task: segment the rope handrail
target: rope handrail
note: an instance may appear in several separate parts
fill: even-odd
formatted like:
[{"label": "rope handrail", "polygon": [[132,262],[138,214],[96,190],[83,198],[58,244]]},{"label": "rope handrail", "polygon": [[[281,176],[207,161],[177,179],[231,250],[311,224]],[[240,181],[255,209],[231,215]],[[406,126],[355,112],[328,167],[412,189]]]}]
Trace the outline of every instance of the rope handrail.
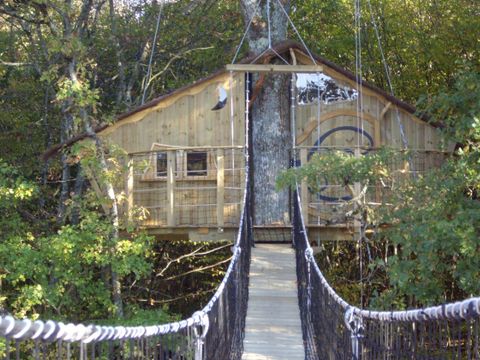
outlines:
[{"label": "rope handrail", "polygon": [[[306,230],[303,215],[300,211],[300,219],[302,228],[305,233],[305,254],[309,261],[320,278],[322,284],[327,290],[331,297],[336,300],[341,307],[346,311],[350,311],[359,317],[384,321],[416,321],[445,319],[456,320],[463,320],[480,315],[480,297],[473,297],[465,300],[442,305],[415,309],[396,311],[378,311],[359,308],[350,304],[339,295],[335,291],[324,276],[313,256],[313,248],[311,247],[306,234]],[[296,193],[296,201],[300,202],[299,188],[297,184]]]},{"label": "rope handrail", "polygon": [[[175,354],[181,354],[175,356],[187,356],[184,354],[195,354],[195,360],[225,357],[236,359],[240,357],[242,344],[242,334],[246,312],[246,303],[248,284],[248,270],[250,258],[250,242],[251,228],[248,211],[249,172],[247,165],[245,175],[245,190],[243,194],[239,229],[232,250],[233,254],[225,274],[214,294],[203,308],[184,320],[162,324],[147,326],[107,326],[66,323],[49,320],[44,320],[16,319],[9,315],[0,316],[0,338],[5,338],[7,345],[7,354],[10,353],[10,342],[15,342],[17,359],[22,358],[21,351],[30,352],[29,348],[20,350],[20,342],[30,340],[35,341],[35,358],[39,358],[39,343],[47,344],[58,343],[58,349],[43,350],[45,355],[49,350],[61,357],[61,344],[67,343],[68,360],[73,355],[69,344],[78,344],[80,359],[85,358],[88,344],[93,356],[103,354],[102,343],[114,341],[116,345],[109,344],[107,358],[123,358],[129,356],[124,354],[126,347],[131,353],[140,351],[147,355],[156,351],[160,359],[168,359]],[[224,310],[224,302],[234,302],[229,308],[236,309],[232,318],[225,317],[222,323],[218,323],[219,313]],[[177,335],[183,339],[171,338],[162,343],[160,337]],[[225,328],[232,329],[226,337],[222,332]],[[206,343],[207,336],[212,337],[212,344]],[[151,341],[150,348],[145,344]]]},{"label": "rope handrail", "polygon": [[369,359],[392,358],[443,359],[449,358],[462,359],[478,359],[480,355],[480,298],[476,297],[443,305],[402,311],[380,311],[364,309],[351,305],[340,296],[327,281],[314,258],[313,249],[310,245],[301,208],[298,184],[293,201],[293,244],[296,250],[299,302],[303,333],[306,346],[306,360],[327,359]]},{"label": "rope handrail", "polygon": [[[174,333],[181,329],[194,325],[205,326],[205,316],[212,308],[222,293],[229,278],[233,272],[233,268],[241,252],[240,241],[241,232],[238,232],[233,251],[233,255],[224,277],[213,296],[203,309],[194,313],[191,317],[183,320],[159,325],[130,327],[118,326],[104,326],[77,324],[58,322],[52,320],[44,321],[39,320],[33,321],[26,319],[16,319],[10,315],[4,316],[0,316],[0,337],[9,337],[16,340],[35,339],[50,341],[55,341],[60,340],[74,342],[80,342],[87,343],[108,340],[113,340],[136,339],[144,337],[155,336],[163,334]],[[241,222],[243,221],[245,206],[242,210]],[[245,204],[246,193],[242,202]]]}]

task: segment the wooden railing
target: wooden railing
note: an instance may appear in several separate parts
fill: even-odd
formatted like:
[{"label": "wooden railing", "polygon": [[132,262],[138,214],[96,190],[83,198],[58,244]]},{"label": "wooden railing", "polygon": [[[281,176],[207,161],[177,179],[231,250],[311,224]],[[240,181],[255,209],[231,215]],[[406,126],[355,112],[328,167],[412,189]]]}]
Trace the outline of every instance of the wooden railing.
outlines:
[{"label": "wooden railing", "polygon": [[242,196],[244,188],[245,161],[243,147],[160,147],[152,151],[130,154],[128,162],[128,173],[126,181],[127,213],[131,216],[139,208],[146,210],[147,216],[142,225],[149,227],[216,227],[221,228],[238,226]]},{"label": "wooden railing", "polygon": [[[309,188],[306,182],[302,181],[300,188],[300,194],[302,211],[306,225],[310,227],[315,226],[345,226],[349,221],[345,215],[352,208],[348,206],[348,200],[352,195],[345,190],[345,186],[341,184],[334,184],[326,182],[319,193],[313,193]],[[391,170],[397,170],[395,177],[397,184],[408,177],[417,176],[424,174],[431,169],[440,167],[450,154],[449,152],[436,150],[409,150],[408,161],[393,158],[389,166]],[[352,153],[352,149],[345,147],[322,147],[318,148],[306,147],[297,147],[294,152],[296,166],[300,166],[307,163],[313,154],[317,152],[323,153],[337,150]],[[366,193],[366,199],[370,204],[381,203],[385,196],[390,190],[377,184],[369,187]],[[363,149],[361,152],[365,154],[373,153],[377,149]]]}]

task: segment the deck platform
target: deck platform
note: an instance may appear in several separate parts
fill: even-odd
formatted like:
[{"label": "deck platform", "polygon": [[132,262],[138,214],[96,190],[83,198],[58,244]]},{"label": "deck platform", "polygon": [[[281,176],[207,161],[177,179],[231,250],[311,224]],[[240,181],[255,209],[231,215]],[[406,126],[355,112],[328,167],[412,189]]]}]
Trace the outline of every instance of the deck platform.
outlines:
[{"label": "deck platform", "polygon": [[241,360],[304,360],[305,356],[297,294],[297,289],[294,251],[289,244],[258,244],[252,250],[252,259],[250,273],[249,295],[244,344],[244,352]]}]

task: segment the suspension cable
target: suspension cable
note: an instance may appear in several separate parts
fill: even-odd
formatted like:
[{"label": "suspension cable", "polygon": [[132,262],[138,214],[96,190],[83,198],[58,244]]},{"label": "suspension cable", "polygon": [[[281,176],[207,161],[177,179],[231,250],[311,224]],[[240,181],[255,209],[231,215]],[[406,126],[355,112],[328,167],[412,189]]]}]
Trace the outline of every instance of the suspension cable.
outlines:
[{"label": "suspension cable", "polygon": [[[373,9],[370,0],[366,0],[369,8],[372,23],[381,55],[382,62],[386,76],[387,82],[388,88],[389,86],[390,95],[395,96],[394,90],[391,78],[391,72],[387,62],[381,40],[380,34],[378,28],[377,23],[373,14]],[[397,123],[399,127],[402,143],[404,150],[408,148],[408,140],[405,133],[404,126],[400,118],[398,107],[395,107],[396,119]]]},{"label": "suspension cable", "polygon": [[234,84],[233,71],[230,71],[229,81],[230,93],[230,125],[232,153],[231,155],[232,157],[232,173],[235,183],[235,155],[234,151],[235,133],[234,119],[235,115],[234,108],[234,94],[233,90]]},{"label": "suspension cable", "polygon": [[[285,63],[289,64],[273,47],[271,35],[271,0],[266,0],[267,9],[267,27],[268,47],[255,58],[251,63],[254,63],[264,54],[269,50],[270,50]],[[276,0],[280,8],[287,19],[288,22],[292,27],[295,33],[303,46],[309,57],[314,65],[317,65],[317,62],[305,42],[292,20],[282,3],[278,0]],[[254,19],[257,14],[261,4],[263,0],[259,0],[255,7],[253,14],[249,21],[245,31],[234,55],[232,62],[233,65],[238,57],[242,46],[250,29]]]},{"label": "suspension cable", "polygon": [[[320,155],[320,150],[321,143],[320,145],[321,127],[321,113],[322,97],[324,96],[326,88],[322,94],[320,87],[321,81],[321,76],[319,72],[315,75],[317,75],[317,132],[316,141],[317,147],[316,145],[318,155]],[[317,246],[320,248],[321,239],[320,234],[320,230],[317,233]],[[317,219],[317,225],[320,226],[321,222],[321,214],[322,213],[318,212]],[[322,203],[319,203],[317,209],[320,209]]]},{"label": "suspension cable", "polygon": [[146,77],[145,78],[143,95],[142,96],[141,104],[143,105],[145,102],[147,90],[150,84],[152,66],[156,45],[160,24],[163,12],[164,2],[166,0],[162,0],[160,6],[159,12],[157,18],[156,27],[152,44],[152,49],[149,60]]},{"label": "suspension cable", "polygon": [[[360,148],[363,143],[361,145],[361,136],[363,138],[363,90],[362,65],[361,18],[361,0],[355,0],[355,7],[355,48],[356,80],[358,88],[358,93],[356,110],[357,114],[357,129],[361,129],[357,133],[357,147],[355,151],[355,156],[360,157]],[[358,240],[359,265],[360,277],[360,308],[363,308],[364,289],[363,282],[363,252],[362,248],[363,236],[363,218],[360,218],[360,232]],[[356,183],[355,188],[359,187]],[[362,202],[362,199],[358,200]]]},{"label": "suspension cable", "polygon": [[267,18],[268,36],[268,47],[269,49],[272,48],[271,31],[271,24],[270,7],[270,0],[267,0]]},{"label": "suspension cable", "polygon": [[249,21],[245,31],[239,44],[236,51],[231,63],[234,64],[240,52],[242,46],[244,42],[252,24],[254,19],[257,14],[262,1],[263,0],[259,0],[259,1],[256,5],[253,13],[252,16]]},{"label": "suspension cable", "polygon": [[307,53],[314,65],[318,65],[314,57],[304,41],[298,30],[292,20],[282,3],[278,0],[277,1],[277,2],[287,19],[289,23],[292,27],[295,33],[299,39]]}]

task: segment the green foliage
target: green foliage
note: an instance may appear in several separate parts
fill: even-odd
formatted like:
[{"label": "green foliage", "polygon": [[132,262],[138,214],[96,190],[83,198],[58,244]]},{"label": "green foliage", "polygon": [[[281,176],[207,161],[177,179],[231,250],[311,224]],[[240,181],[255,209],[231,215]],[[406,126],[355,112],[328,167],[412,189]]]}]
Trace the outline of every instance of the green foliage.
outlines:
[{"label": "green foliage", "polygon": [[149,238],[142,234],[136,234],[127,239],[123,239],[113,247],[109,240],[112,226],[91,212],[88,217],[84,217],[78,226],[65,225],[56,235],[38,238],[17,236],[8,238],[1,244],[0,255],[4,277],[4,293],[9,300],[5,307],[18,316],[36,316],[40,313],[57,317],[81,320],[85,315],[90,318],[101,318],[113,313],[113,308],[109,287],[102,278],[109,275],[103,270],[111,266],[122,277],[133,275],[138,279],[151,271],[148,261]]},{"label": "green foliage", "polygon": [[351,154],[344,152],[335,150],[320,154],[315,153],[307,164],[299,168],[292,168],[282,173],[277,180],[277,187],[294,186],[305,179],[312,191],[317,192],[327,183],[339,184],[345,186],[353,185],[354,183],[359,182],[366,184],[380,181],[385,182],[393,176],[389,165],[394,161],[408,160],[408,152],[400,153],[390,148],[385,147],[364,156],[357,157]]},{"label": "green foliage", "polygon": [[462,144],[456,155],[438,169],[417,180],[402,187],[395,192],[391,202],[396,206],[382,210],[383,221],[396,225],[383,234],[403,249],[397,256],[393,257],[389,267],[392,285],[401,293],[413,297],[424,304],[437,303],[446,299],[452,300],[480,294],[480,261],[478,254],[480,247],[480,205],[477,196],[480,185],[480,130],[478,126],[480,115],[480,75],[474,72],[461,75],[451,91],[441,93],[423,104],[428,104],[427,110],[433,117],[441,119],[445,126],[443,133],[451,140]]},{"label": "green foliage", "polygon": [[18,236],[25,233],[22,229],[23,221],[20,211],[26,210],[22,206],[24,202],[28,202],[33,199],[37,192],[36,186],[19,174],[18,170],[14,167],[7,164],[0,158],[0,211],[2,215],[0,218],[0,234],[2,240],[7,236]]},{"label": "green foliage", "polygon": [[162,324],[174,321],[180,320],[180,317],[177,315],[173,315],[169,313],[168,308],[158,309],[143,309],[136,306],[128,306],[126,309],[126,314],[125,318],[121,319],[111,319],[99,321],[95,321],[95,323],[100,325],[117,326],[141,326],[139,325],[148,326]]},{"label": "green foliage", "polygon": [[465,155],[464,152],[477,151],[479,146],[480,138],[480,72],[472,68],[468,70],[461,72],[451,89],[446,91],[445,90],[433,97],[422,96],[419,103],[421,107],[435,119],[440,119],[444,127],[443,132],[451,141],[461,144],[463,149],[460,155]]},{"label": "green foliage", "polygon": [[105,269],[112,267],[121,277],[132,276],[138,279],[151,272],[151,266],[148,260],[152,239],[141,232],[135,232],[113,244],[111,239],[112,227],[111,223],[94,210],[96,206],[95,194],[88,193],[80,207],[82,220],[76,225],[65,225],[55,234],[49,235],[35,234],[30,230],[29,225],[15,210],[19,207],[25,207],[27,202],[32,200],[35,193],[35,187],[24,180],[15,169],[2,162],[0,166],[0,207],[2,211],[2,241],[0,245],[0,276],[2,280],[2,291],[1,306],[19,317],[29,316],[35,318],[41,313],[63,319],[67,314],[70,319],[81,320],[87,313],[90,318],[102,318],[112,313],[113,309],[109,287],[106,282]]},{"label": "green foliage", "polygon": [[[362,53],[363,73],[367,80],[384,89],[388,89],[378,44],[372,23],[372,15],[377,24],[387,63],[391,68],[394,89],[398,97],[413,102],[422,94],[439,92],[443,87],[452,85],[458,70],[464,68],[464,62],[469,63],[478,71],[480,67],[480,58],[478,42],[478,29],[480,25],[477,2],[468,0],[444,1],[432,1],[370,0],[371,10],[367,2],[362,2]],[[319,2],[315,0],[306,0],[296,5],[292,15],[301,34],[313,51],[351,70],[355,70],[354,13],[354,2],[343,0],[330,0]]]},{"label": "green foliage", "polygon": [[391,257],[388,269],[392,285],[400,293],[413,297],[423,304],[438,303],[446,299],[453,300],[480,294],[479,281],[470,281],[480,276],[478,260],[480,219],[479,215],[480,203],[466,194],[467,184],[463,171],[456,162],[451,160],[440,169],[433,172],[411,184],[397,190],[392,199],[393,208],[383,208],[382,220],[396,225],[380,235],[389,239],[401,249],[398,255]]},{"label": "green foliage", "polygon": [[18,206],[21,201],[33,198],[35,191],[35,186],[20,175],[17,169],[7,164],[0,158],[0,207],[5,211],[10,208]]}]

